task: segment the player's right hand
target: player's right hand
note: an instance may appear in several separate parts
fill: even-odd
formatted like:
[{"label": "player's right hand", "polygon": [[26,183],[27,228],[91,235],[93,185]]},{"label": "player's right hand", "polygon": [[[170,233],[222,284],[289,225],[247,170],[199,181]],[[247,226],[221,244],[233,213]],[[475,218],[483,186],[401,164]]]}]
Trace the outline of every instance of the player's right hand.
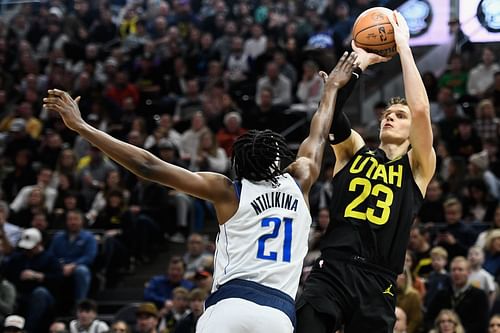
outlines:
[{"label": "player's right hand", "polygon": [[389,20],[393,27],[394,32],[394,36],[398,53],[402,47],[409,47],[409,41],[410,37],[409,28],[406,21],[402,15],[398,11],[394,10],[392,15],[387,16]]},{"label": "player's right hand", "polygon": [[49,110],[58,112],[62,118],[66,126],[71,129],[78,132],[85,124],[83,120],[79,109],[78,104],[80,97],[73,99],[67,92],[56,89],[48,90],[48,96],[43,99],[43,107]]}]

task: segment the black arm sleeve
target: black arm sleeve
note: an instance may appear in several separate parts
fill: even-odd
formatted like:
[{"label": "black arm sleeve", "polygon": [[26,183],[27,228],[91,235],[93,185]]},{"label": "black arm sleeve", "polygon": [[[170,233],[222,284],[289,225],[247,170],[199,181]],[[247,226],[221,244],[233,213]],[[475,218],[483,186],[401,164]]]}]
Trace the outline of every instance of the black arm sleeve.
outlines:
[{"label": "black arm sleeve", "polygon": [[355,68],[348,83],[343,87],[339,91],[336,101],[334,114],[330,131],[330,144],[336,144],[340,143],[344,141],[350,136],[351,132],[351,125],[348,118],[342,110],[342,109],[350,95],[352,94],[362,72],[359,67]]}]

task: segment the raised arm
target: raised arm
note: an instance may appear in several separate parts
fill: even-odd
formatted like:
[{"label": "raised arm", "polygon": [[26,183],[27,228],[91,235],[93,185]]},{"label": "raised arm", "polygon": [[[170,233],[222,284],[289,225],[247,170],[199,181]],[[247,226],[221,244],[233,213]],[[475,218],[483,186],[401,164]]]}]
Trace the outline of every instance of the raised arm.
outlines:
[{"label": "raised arm", "polygon": [[409,154],[413,173],[416,182],[422,192],[425,193],[426,188],[435,171],[436,159],[435,153],[433,147],[433,136],[431,124],[429,102],[426,90],[415,62],[409,44],[409,31],[408,26],[403,16],[395,10],[393,16],[388,15],[392,25],[393,25],[397,47],[401,62],[405,92],[405,96],[411,113],[411,118],[410,141],[411,149]]},{"label": "raised arm", "polygon": [[78,105],[79,97],[72,99],[67,92],[55,89],[49,91],[48,97],[43,99],[45,108],[58,112],[61,116],[67,127],[75,131],[80,135],[102,151],[109,157],[135,174],[143,178],[168,186],[196,197],[215,202],[221,202],[234,196],[230,180],[223,175],[212,173],[194,173],[163,161],[147,151],[140,148],[116,139],[106,133],[91,126],[82,119]]},{"label": "raised arm", "polygon": [[370,53],[361,48],[357,47],[353,41],[351,41],[352,48],[358,56],[359,67],[354,69],[350,80],[344,87],[339,90],[338,96],[335,105],[335,111],[330,132],[330,143],[334,152],[336,160],[334,171],[334,175],[344,167],[344,166],[361,147],[365,145],[364,140],[359,133],[352,129],[348,118],[342,109],[348,98],[352,93],[361,74],[371,65],[388,61],[392,58],[383,57],[373,53]]},{"label": "raised arm", "polygon": [[354,52],[349,55],[345,52],[329,76],[324,72],[319,72],[325,81],[322,98],[318,109],[312,117],[309,136],[303,141],[299,148],[296,161],[291,165],[289,170],[292,175],[300,181],[303,193],[308,194],[309,190],[318,177],[320,172],[325,145],[328,139],[328,135],[332,121],[334,112],[334,106],[338,90],[348,82],[352,71],[356,64],[357,56]]}]

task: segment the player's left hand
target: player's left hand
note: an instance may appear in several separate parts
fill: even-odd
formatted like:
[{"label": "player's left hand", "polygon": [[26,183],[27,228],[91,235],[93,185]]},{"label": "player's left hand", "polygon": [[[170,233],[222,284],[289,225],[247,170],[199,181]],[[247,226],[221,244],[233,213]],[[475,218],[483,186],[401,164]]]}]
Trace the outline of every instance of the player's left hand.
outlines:
[{"label": "player's left hand", "polygon": [[388,57],[383,57],[374,53],[370,53],[365,50],[361,48],[356,46],[354,40],[351,41],[351,46],[353,50],[358,56],[358,60],[359,66],[363,71],[368,67],[375,64],[388,61],[392,58]]},{"label": "player's left hand", "polygon": [[399,52],[402,47],[409,47],[409,41],[410,37],[409,28],[406,21],[402,15],[396,10],[394,10],[392,15],[387,15],[388,18],[393,27],[394,32],[394,36],[398,52]]}]

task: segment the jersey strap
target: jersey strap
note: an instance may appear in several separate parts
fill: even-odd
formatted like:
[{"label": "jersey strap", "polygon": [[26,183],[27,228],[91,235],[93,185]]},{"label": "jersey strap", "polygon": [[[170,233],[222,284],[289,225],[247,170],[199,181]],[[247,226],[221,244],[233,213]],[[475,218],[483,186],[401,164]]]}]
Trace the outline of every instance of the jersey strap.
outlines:
[{"label": "jersey strap", "polygon": [[296,322],[295,311],[295,302],[290,296],[277,289],[268,287],[258,283],[251,281],[239,279],[234,279],[219,287],[217,291],[210,295],[205,302],[205,309],[224,299],[233,298],[239,298],[247,300],[263,306],[269,306],[284,312],[290,319],[294,327]]}]

